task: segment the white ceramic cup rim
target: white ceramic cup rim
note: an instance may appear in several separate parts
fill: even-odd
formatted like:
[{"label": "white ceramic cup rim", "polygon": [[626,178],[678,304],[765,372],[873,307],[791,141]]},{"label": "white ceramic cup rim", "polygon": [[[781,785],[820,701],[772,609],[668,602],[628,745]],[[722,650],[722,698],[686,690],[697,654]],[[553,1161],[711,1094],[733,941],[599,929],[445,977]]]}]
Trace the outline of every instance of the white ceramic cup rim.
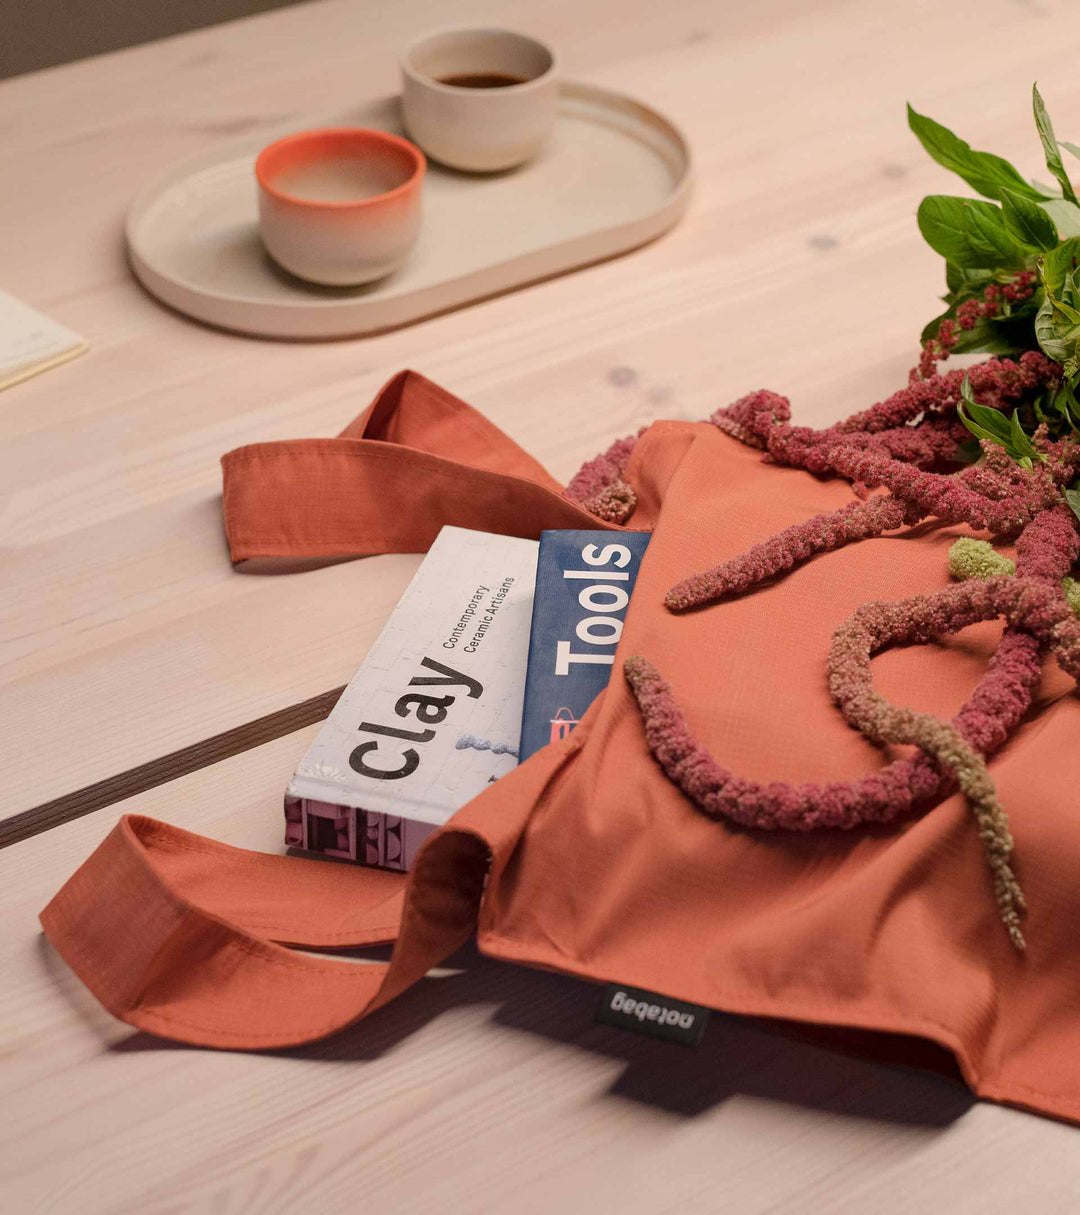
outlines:
[{"label": "white ceramic cup rim", "polygon": [[[453,95],[488,96],[499,96],[515,93],[519,94],[543,85],[556,73],[558,66],[556,54],[551,46],[535,36],[503,27],[486,27],[452,26],[427,32],[408,45],[401,55],[400,64],[402,72],[415,82],[433,90]],[[548,56],[548,67],[539,75],[515,84],[483,89],[446,84],[434,77],[414,67],[412,63],[413,56],[431,42],[453,35],[494,35],[509,35],[531,44]],[[483,70],[483,65],[477,64],[477,71]]]}]

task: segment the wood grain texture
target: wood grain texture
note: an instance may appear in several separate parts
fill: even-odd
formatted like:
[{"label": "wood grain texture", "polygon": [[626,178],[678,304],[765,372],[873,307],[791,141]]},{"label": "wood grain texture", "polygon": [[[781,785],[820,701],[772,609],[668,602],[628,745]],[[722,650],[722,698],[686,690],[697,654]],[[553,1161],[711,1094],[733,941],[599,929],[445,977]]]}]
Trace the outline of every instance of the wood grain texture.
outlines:
[{"label": "wood grain texture", "polygon": [[996,1106],[973,1104],[963,1086],[939,1076],[883,1066],[790,1038],[766,1026],[715,1014],[699,1049],[690,1050],[594,1025],[598,988],[574,980],[494,962],[465,949],[414,989],[350,1031],[306,1048],[253,1055],[182,1048],[128,1028],[98,1007],[39,933],[36,913],[125,810],[171,819],[239,846],[279,851],[281,789],[313,735],[313,726],[16,845],[0,854],[0,1120],[0,1209],[26,1215],[217,1215],[518,1213],[589,1212],[677,1215],[893,1215],[945,1211],[953,1215],[1073,1215],[1080,1197],[1078,1130]]},{"label": "wood grain texture", "polygon": [[328,344],[281,344],[219,334],[163,310],[134,284],[124,264],[119,231],[128,202],[150,175],[215,140],[387,93],[395,86],[394,48],[444,16],[427,0],[380,7],[329,0],[0,83],[0,150],[12,189],[0,191],[0,261],[5,287],[92,339],[88,356],[4,393],[0,403],[0,532],[5,593],[0,608],[0,769],[7,815],[53,800],[346,682],[417,564],[415,557],[385,557],[278,579],[247,577],[229,569],[220,522],[220,454],[242,442],[336,433],[394,371],[411,364],[477,405],[563,478],[608,442],[657,416],[698,417],[762,383],[793,396],[797,418],[821,423],[868,403],[903,381],[918,331],[941,291],[939,260],[921,244],[912,215],[922,193],[953,188],[951,177],[929,162],[903,125],[905,97],[1034,172],[1039,159],[1027,109],[1029,83],[1037,73],[1063,134],[1080,106],[1080,79],[1073,68],[1080,32],[1062,4],[963,0],[951,5],[768,0],[752,5],[716,5],[712,0],[464,3],[454,17],[530,27],[563,49],[567,74],[640,95],[682,124],[695,150],[698,186],[690,214],[673,233],[638,253],[377,338]]},{"label": "wood grain texture", "polygon": [[[218,456],[243,442],[337,432],[393,371],[410,364],[472,401],[564,478],[609,440],[658,416],[695,418],[762,384],[792,395],[797,418],[819,424],[863,406],[901,384],[941,285],[939,261],[920,243],[912,214],[922,194],[955,189],[904,129],[904,99],[1039,175],[1026,96],[1037,76],[1064,138],[1080,130],[1079,24],[1065,0],[929,2],[602,0],[591,3],[465,0],[453,18],[528,27],[562,47],[568,74],[644,97],[681,123],[695,148],[699,188],[690,214],[673,234],[637,254],[375,339],[324,345],[280,345],[214,333],[160,309],[133,284],[123,262],[119,231],[127,202],[150,174],[219,137],[349,105],[394,88],[393,49],[446,15],[428,0],[386,6],[331,0],[0,84],[0,150],[11,189],[0,190],[0,272],[5,287],[93,340],[90,355],[0,395],[0,523],[4,595],[0,605],[0,763],[5,815],[39,806],[292,706],[348,680],[418,562],[415,556],[384,557],[274,578],[233,573],[221,537]],[[35,915],[126,808],[247,846],[279,851],[281,789],[314,732],[309,728],[57,827],[0,853],[0,1210],[57,1215],[318,1212],[629,1212],[751,1215],[1074,1212],[1080,1203],[1076,1130],[970,1100],[949,1081],[851,1060],[736,1019],[717,1018],[698,1053],[626,1037],[590,1024],[595,991],[576,982],[464,955],[356,1030],[312,1048],[257,1057],[173,1048],[108,1018],[40,938]]]},{"label": "wood grain texture", "polygon": [[328,716],[344,689],[340,687],[209,738],[0,821],[0,849],[44,831],[168,782],[316,722],[321,722]]}]

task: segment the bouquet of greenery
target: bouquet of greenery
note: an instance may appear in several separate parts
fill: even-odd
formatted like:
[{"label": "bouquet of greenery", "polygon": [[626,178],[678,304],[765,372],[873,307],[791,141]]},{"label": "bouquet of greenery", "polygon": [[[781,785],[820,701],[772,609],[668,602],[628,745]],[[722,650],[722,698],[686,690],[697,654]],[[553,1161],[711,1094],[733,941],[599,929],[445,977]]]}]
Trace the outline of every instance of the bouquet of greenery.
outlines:
[{"label": "bouquet of greenery", "polygon": [[978,151],[943,126],[908,107],[909,126],[931,156],[991,202],[943,195],[926,196],[918,210],[919,229],[930,246],[945,259],[946,310],[924,327],[920,368],[924,376],[932,375],[937,362],[952,353],[980,352],[1013,357],[1037,349],[1062,367],[1061,383],[1036,395],[1007,417],[999,410],[979,405],[965,380],[959,415],[975,437],[999,443],[1016,461],[1029,468],[1041,458],[1030,438],[1042,423],[1055,440],[1080,431],[1080,277],[1080,203],[1064,167],[1061,148],[1080,159],[1080,146],[1057,140],[1038,88],[1033,86],[1034,115],[1047,166],[1058,187],[1026,180],[1011,163],[991,153]]},{"label": "bouquet of greenery", "polygon": [[[843,829],[898,820],[947,789],[964,791],[985,847],[999,913],[1015,947],[1022,950],[1025,900],[1010,861],[1013,839],[986,760],[1028,712],[1048,654],[1080,682],[1080,586],[1071,574],[1080,557],[1080,204],[1064,169],[1058,144],[1037,89],[1034,114],[1056,188],[1026,181],[1009,162],[971,147],[942,126],[908,108],[911,128],[932,156],[991,201],[931,195],[918,208],[919,230],[946,262],[946,310],[924,330],[922,356],[905,386],[866,409],[818,430],[792,423],[790,401],[764,388],[712,413],[709,422],[736,440],[764,451],[770,463],[849,479],[855,494],[834,510],[796,522],[714,567],[691,574],[668,590],[664,603],[677,613],[750,592],[822,553],[934,519],[1015,545],[1015,559],[970,533],[957,539],[949,553],[950,584],[929,593],[864,604],[834,632],[826,669],[829,691],[849,724],[875,744],[916,744],[919,757],[899,760],[861,780],[823,784],[758,784],[728,771],[694,736],[671,687],[644,655],[628,656],[623,669],[640,711],[649,748],[667,775],[706,815],[765,830]],[[949,722],[889,704],[873,687],[871,656],[889,645],[927,644],[981,621],[1002,618],[1008,626],[972,697]],[[626,523],[635,509],[635,492],[624,476],[637,440],[631,435],[585,465],[567,488],[566,495],[609,522]],[[938,370],[952,352],[983,352],[990,357],[964,370]]]}]

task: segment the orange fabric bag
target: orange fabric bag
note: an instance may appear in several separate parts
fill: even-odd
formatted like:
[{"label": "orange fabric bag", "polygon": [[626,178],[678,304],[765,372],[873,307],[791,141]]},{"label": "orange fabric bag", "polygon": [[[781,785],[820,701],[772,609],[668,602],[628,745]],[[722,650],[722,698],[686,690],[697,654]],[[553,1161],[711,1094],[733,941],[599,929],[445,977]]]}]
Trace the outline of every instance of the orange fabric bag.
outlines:
[{"label": "orange fabric bag", "polygon": [[[107,1009],[134,1026],[186,1042],[245,1049],[287,1046],[332,1033],[390,1000],[475,932],[485,954],[600,981],[616,981],[723,1010],[929,1039],[953,1053],[968,1084],[978,1095],[1080,1120],[1080,1029],[1073,994],[1080,985],[1080,954],[1072,940],[1080,877],[1071,802],[1080,781],[1080,705],[1062,672],[1049,667],[1032,710],[991,764],[1016,840],[1017,867],[1029,901],[1026,955],[1013,949],[997,917],[979,837],[958,794],[894,829],[774,833],[738,829],[702,816],[648,754],[638,709],[619,671],[630,653],[650,657],[672,684],[696,734],[729,768],[755,779],[846,779],[881,767],[891,758],[848,727],[829,699],[823,666],[832,631],[862,603],[931,591],[947,584],[947,548],[965,529],[923,524],[815,558],[754,594],[681,616],[662,606],[667,588],[800,520],[850,501],[849,484],[763,464],[758,454],[707,424],[660,422],[640,437],[624,476],[638,495],[631,526],[655,531],[630,605],[611,684],[569,738],[545,748],[460,811],[425,847],[408,876],[239,851],[146,818],[125,817],[42,913],[52,943]],[[424,549],[445,522],[536,537],[541,527],[602,527],[514,444],[472,410],[421,378],[406,372],[339,439],[258,445],[226,456],[225,511],[234,559]],[[877,686],[890,700],[948,717],[968,697],[1000,636],[1001,624],[988,622],[939,645],[889,651],[874,661]],[[389,964],[360,966],[297,953],[286,946],[340,947],[397,940]]]}]

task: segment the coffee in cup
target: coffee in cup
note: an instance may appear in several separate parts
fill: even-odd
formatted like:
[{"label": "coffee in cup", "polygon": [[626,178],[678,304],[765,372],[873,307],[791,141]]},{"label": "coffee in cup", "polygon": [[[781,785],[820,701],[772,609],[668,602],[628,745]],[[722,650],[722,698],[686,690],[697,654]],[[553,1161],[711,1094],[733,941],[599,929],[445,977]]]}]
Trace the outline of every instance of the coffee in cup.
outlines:
[{"label": "coffee in cup", "polygon": [[537,39],[510,31],[494,29],[454,29],[424,36],[412,44],[402,56],[403,114],[407,134],[431,157],[453,168],[476,172],[491,172],[515,167],[537,154],[554,127],[558,101],[558,84],[554,51]]}]

